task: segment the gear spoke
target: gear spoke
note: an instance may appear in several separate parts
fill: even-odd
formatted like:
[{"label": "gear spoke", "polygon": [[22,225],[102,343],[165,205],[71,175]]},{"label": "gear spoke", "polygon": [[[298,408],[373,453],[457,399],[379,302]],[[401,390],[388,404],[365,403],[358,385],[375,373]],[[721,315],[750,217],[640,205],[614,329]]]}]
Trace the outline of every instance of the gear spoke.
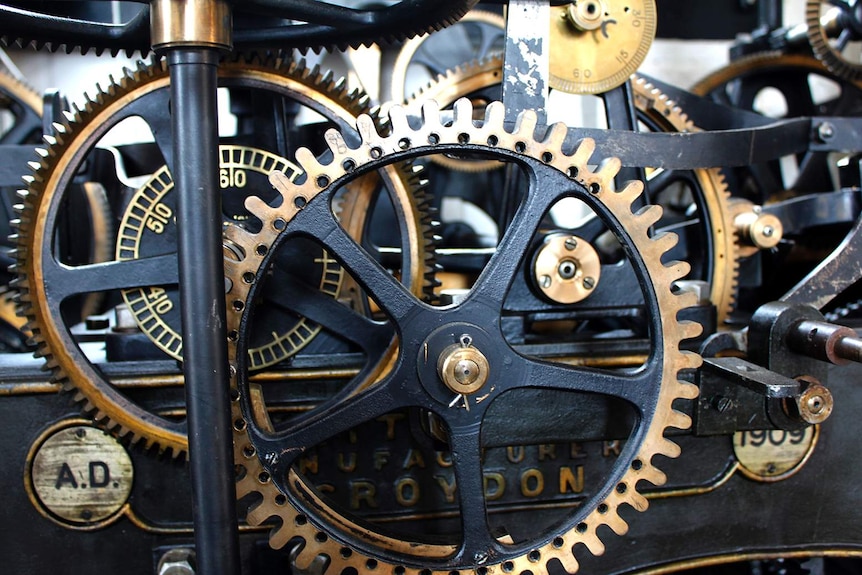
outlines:
[{"label": "gear spoke", "polygon": [[[357,394],[349,394],[352,389],[348,388],[311,416],[296,419],[289,427],[263,438],[263,445],[269,445],[271,450],[282,451],[280,464],[288,465],[301,456],[304,451],[326,440],[348,431],[360,422],[371,421],[394,411],[410,406],[419,399],[409,392],[409,386],[404,383],[404,377],[398,369],[369,389]],[[353,383],[361,383],[358,377]]]},{"label": "gear spoke", "polygon": [[375,301],[389,316],[395,323],[400,323],[419,301],[414,295],[375,260],[348,234],[336,220],[327,203],[319,200],[310,202],[296,218],[297,229],[320,239],[329,251],[365,290],[378,296]]},{"label": "gear spoke", "polygon": [[552,196],[537,188],[536,184],[531,184],[519,209],[497,248],[496,252],[474,286],[471,294],[493,302],[501,308],[513,278],[513,274],[525,257],[533,236],[549,207],[556,199],[556,195]]},{"label": "gear spoke", "polygon": [[48,279],[45,288],[55,300],[61,301],[73,295],[108,291],[117,289],[155,285],[169,285],[178,283],[178,272],[175,253],[135,260],[114,261],[70,267],[58,262],[53,258],[47,258],[43,273]]},{"label": "gear spoke", "polygon": [[652,392],[652,382],[656,378],[651,367],[635,373],[619,373],[582,367],[575,368],[570,366],[549,363],[530,358],[523,358],[527,369],[527,374],[524,378],[524,386],[565,391],[594,393],[623,399],[642,410]]},{"label": "gear spoke", "polygon": [[453,429],[448,437],[454,465],[459,496],[463,539],[460,554],[467,562],[483,563],[499,545],[494,539],[490,531],[487,520],[487,505],[484,492],[482,465],[481,426],[473,426]]},{"label": "gear spoke", "polygon": [[264,296],[267,301],[306,318],[336,333],[361,347],[370,356],[377,356],[384,350],[393,337],[393,329],[389,324],[376,322],[331,298],[299,281],[290,281],[276,285],[268,285],[264,290]]},{"label": "gear spoke", "polygon": [[160,90],[149,94],[131,103],[124,114],[125,118],[139,117],[147,124],[162,155],[164,165],[172,172],[173,155],[172,150],[172,131],[170,114],[164,112],[170,109],[170,95],[168,90]]}]

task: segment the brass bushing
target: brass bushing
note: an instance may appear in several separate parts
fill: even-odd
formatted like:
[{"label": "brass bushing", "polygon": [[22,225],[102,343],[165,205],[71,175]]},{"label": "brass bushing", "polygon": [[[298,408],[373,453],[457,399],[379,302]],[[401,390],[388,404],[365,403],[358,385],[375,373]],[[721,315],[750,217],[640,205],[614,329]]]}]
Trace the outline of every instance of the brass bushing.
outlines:
[{"label": "brass bushing", "polygon": [[489,377],[489,364],[486,358],[476,347],[459,344],[453,344],[444,349],[438,358],[437,367],[440,379],[448,388],[458,394],[471,394],[476,392],[484,386]]},{"label": "brass bushing", "polygon": [[579,30],[584,31],[590,31],[598,29],[603,24],[605,8],[601,0],[578,0],[570,4],[566,10],[566,15],[570,23]]},{"label": "brass bushing", "polygon": [[601,262],[595,249],[585,240],[569,234],[553,234],[548,236],[538,253],[533,266],[534,281],[543,294],[552,301],[563,304],[577,303],[585,299],[595,291],[601,275]]},{"label": "brass bushing", "polygon": [[834,403],[833,398],[829,390],[821,384],[812,384],[796,399],[796,405],[801,419],[810,424],[817,424],[822,423],[828,419],[832,412]]},{"label": "brass bushing", "polygon": [[232,14],[229,3],[225,0],[152,0],[151,5],[151,44],[156,50],[179,46],[190,47],[209,47],[229,50],[232,45]]},{"label": "brass bushing", "polygon": [[762,212],[761,207],[757,206],[746,200],[734,199],[731,204],[734,226],[740,240],[740,256],[749,257],[759,250],[770,249],[778,245],[783,236],[783,226],[780,219],[775,215]]}]

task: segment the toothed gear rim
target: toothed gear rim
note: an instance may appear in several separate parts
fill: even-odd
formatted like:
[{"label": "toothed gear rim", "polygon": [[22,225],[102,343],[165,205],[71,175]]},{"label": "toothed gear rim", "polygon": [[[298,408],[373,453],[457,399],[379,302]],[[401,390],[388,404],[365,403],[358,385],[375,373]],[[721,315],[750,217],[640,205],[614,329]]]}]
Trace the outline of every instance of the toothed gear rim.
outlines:
[{"label": "toothed gear rim", "polygon": [[[70,183],[96,142],[124,118],[141,112],[134,105],[145,97],[164,97],[166,110],[169,78],[164,60],[147,65],[141,62],[135,71],[127,70],[119,81],[113,81],[59,127],[38,161],[31,164],[34,171],[27,192],[22,192],[23,204],[18,206],[16,284],[20,294],[20,311],[27,317],[38,357],[44,357],[53,381],[72,393],[87,414],[118,436],[179,456],[187,451],[186,423],[153,414],[128,399],[86,355],[62,320],[60,305],[73,294],[177,283],[175,254],[92,266],[67,267],[59,263],[52,252],[52,238]],[[368,110],[367,98],[358,93],[348,93],[343,83],[299,62],[280,60],[262,62],[253,58],[222,63],[219,73],[221,85],[261,88],[286,96],[322,113],[337,125],[350,126],[359,114]],[[432,227],[421,185],[412,182],[419,195],[412,196],[409,183],[398,196],[410,239],[404,253],[410,260],[404,268],[418,293],[429,293],[433,285],[434,261],[429,255]],[[169,118],[162,113],[159,118],[145,117],[151,126],[165,128]],[[163,146],[170,141],[170,130],[156,135],[157,143]]]},{"label": "toothed gear rim", "polygon": [[[628,529],[618,510],[623,503],[642,511],[649,505],[637,488],[641,479],[660,486],[666,477],[652,462],[655,455],[677,457],[680,448],[663,435],[668,427],[688,429],[691,418],[673,409],[674,400],[696,398],[696,386],[678,381],[680,371],[699,367],[700,356],[679,351],[681,341],[699,334],[700,325],[676,319],[679,311],[695,303],[692,294],[674,295],[670,285],[689,271],[681,261],[662,265],[661,258],[677,241],[671,233],[652,238],[648,234],[662,212],[656,205],[633,214],[631,207],[642,191],[642,184],[631,183],[617,193],[611,182],[620,167],[619,160],[607,160],[596,173],[588,167],[595,143],[586,139],[573,150],[564,145],[566,126],[553,125],[542,142],[535,139],[536,115],[528,111],[520,117],[512,134],[503,129],[504,107],[494,102],[485,110],[484,121],[475,121],[469,100],[456,102],[454,121],[446,126],[434,102],[425,103],[420,127],[409,127],[404,109],[395,106],[390,112],[392,135],[379,136],[372,119],[362,115],[357,122],[362,144],[354,149],[335,130],[327,133],[333,161],[319,163],[308,150],[298,149],[297,160],[309,176],[302,184],[277,183],[283,199],[277,208],[250,197],[246,207],[267,224],[257,235],[238,229],[232,240],[244,246],[267,245],[271,255],[286,238],[299,234],[315,236],[379,302],[399,333],[399,354],[390,371],[371,385],[357,379],[338,397],[271,436],[266,423],[251,418],[255,401],[250,397],[243,349],[250,305],[242,312],[228,310],[228,325],[237,336],[228,341],[234,370],[235,458],[240,467],[237,488],[239,498],[256,492],[260,497],[247,516],[251,525],[277,518],[270,542],[276,548],[299,541],[296,566],[303,570],[319,556],[328,557],[333,574],[352,568],[359,572],[403,575],[511,572],[545,573],[555,558],[571,573],[578,569],[573,547],[581,542],[595,555],[605,550],[597,530],[604,524],[621,536]],[[490,401],[475,402],[470,411],[445,408],[431,379],[416,380],[424,337],[453,323],[482,325],[491,373],[502,370],[506,377],[493,377],[491,396],[522,386],[596,392],[624,399],[636,407],[641,417],[607,483],[555,532],[545,533],[524,544],[503,546],[486,527],[480,456],[480,426]],[[426,154],[466,150],[514,161],[529,174],[530,190],[497,250],[466,300],[455,306],[435,309],[418,301],[372,260],[340,229],[329,208],[332,191],[356,175],[385,164]],[[549,364],[517,355],[506,343],[497,320],[513,275],[546,209],[558,198],[573,194],[590,205],[621,240],[641,282],[649,314],[652,353],[643,367],[627,374]],[[290,468],[306,448],[352,427],[358,419],[367,420],[407,405],[416,405],[436,413],[447,425],[457,480],[464,538],[459,545],[437,545],[386,537],[363,529],[325,505]],[[257,274],[265,272],[269,257],[245,249],[246,259],[225,264]],[[227,301],[252,301],[256,284],[235,286]]]},{"label": "toothed gear rim", "polygon": [[[862,80],[862,63],[848,61],[842,51],[847,42],[853,39],[858,39],[862,33],[862,5],[856,0],[808,0],[806,4],[806,18],[808,39],[815,56],[832,72],[842,79],[853,81]],[[826,31],[821,24],[822,8],[829,6],[837,7],[841,12],[841,17],[844,21],[839,23],[842,28],[835,46],[831,43]]]},{"label": "toothed gear rim", "polygon": [[[670,182],[682,180],[692,189],[699,212],[707,215],[702,225],[706,231],[706,255],[708,259],[705,274],[710,284],[710,299],[716,307],[719,326],[725,321],[733,310],[736,297],[739,262],[738,248],[728,201],[730,196],[724,177],[718,168],[694,170],[690,172],[665,172]],[[488,58],[469,62],[440,75],[408,100],[407,107],[416,113],[424,100],[432,99],[445,106],[457,98],[471,95],[502,83],[502,55],[494,55]],[[642,122],[648,123],[651,130],[686,132],[698,130],[676,103],[642,78],[631,76],[635,108]],[[436,162],[454,170],[477,171],[498,168],[501,164],[492,160],[460,160],[444,156],[432,158]],[[654,183],[649,190],[654,194],[658,191]]]},{"label": "toothed gear rim", "polygon": [[[419,34],[433,32],[454,23],[474,6],[479,0],[402,0],[397,4],[383,8],[364,9],[321,3],[321,7],[293,6],[289,3],[274,1],[253,1],[235,4],[234,11],[233,47],[238,50],[307,49],[314,50],[355,47],[376,42],[401,42]],[[83,53],[93,50],[98,54],[107,51],[114,55],[122,51],[129,55],[139,51],[146,55],[151,49],[149,6],[144,6],[127,21],[116,25],[102,22],[88,21],[7,6],[0,6],[0,40],[3,44],[70,53],[77,48]]]}]

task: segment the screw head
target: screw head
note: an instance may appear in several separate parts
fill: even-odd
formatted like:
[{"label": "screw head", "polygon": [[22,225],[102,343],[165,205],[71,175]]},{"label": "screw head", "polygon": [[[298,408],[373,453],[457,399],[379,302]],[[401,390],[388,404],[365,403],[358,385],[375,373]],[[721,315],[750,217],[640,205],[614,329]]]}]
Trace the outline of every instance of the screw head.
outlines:
[{"label": "screw head", "polygon": [[569,238],[565,240],[564,245],[567,250],[572,251],[576,249],[578,244],[576,239],[574,238]]},{"label": "screw head", "polygon": [[552,284],[552,278],[548,275],[543,275],[540,280],[541,284],[543,288],[549,288]]},{"label": "screw head", "polygon": [[595,287],[596,283],[595,279],[592,277],[586,277],[583,281],[583,285],[585,289],[591,290]]},{"label": "screw head", "polygon": [[835,130],[833,125],[829,122],[823,122],[818,126],[817,133],[818,137],[823,141],[826,141],[832,138],[835,134]]}]

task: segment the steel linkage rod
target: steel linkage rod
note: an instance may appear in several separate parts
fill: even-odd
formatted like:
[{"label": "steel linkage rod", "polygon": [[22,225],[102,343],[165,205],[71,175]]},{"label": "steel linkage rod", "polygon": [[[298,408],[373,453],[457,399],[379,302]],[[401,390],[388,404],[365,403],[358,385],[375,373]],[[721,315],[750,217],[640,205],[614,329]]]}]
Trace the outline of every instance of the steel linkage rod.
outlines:
[{"label": "steel linkage rod", "polygon": [[178,199],[177,216],[180,296],[182,313],[183,363],[192,487],[197,572],[209,575],[239,575],[240,569],[229,393],[229,370],[226,335],[221,203],[217,176],[219,168],[217,103],[218,67],[221,52],[230,47],[231,18],[228,5],[221,0],[155,0],[152,5],[153,48],[167,57],[171,77],[172,169]]}]

